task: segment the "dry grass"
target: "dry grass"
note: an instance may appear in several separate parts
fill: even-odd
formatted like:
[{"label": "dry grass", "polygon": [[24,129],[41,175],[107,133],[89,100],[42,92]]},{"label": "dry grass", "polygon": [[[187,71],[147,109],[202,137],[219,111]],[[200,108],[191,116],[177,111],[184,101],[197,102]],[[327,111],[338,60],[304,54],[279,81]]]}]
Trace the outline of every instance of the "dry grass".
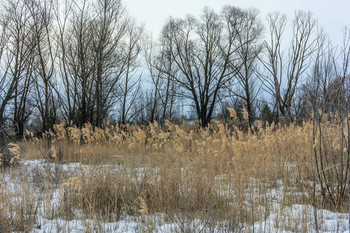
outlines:
[{"label": "dry grass", "polygon": [[[25,140],[20,144],[26,159],[43,158],[56,163],[68,163],[77,162],[94,166],[90,170],[81,167],[80,171],[70,176],[63,174],[56,180],[62,188],[62,202],[53,216],[73,219],[82,214],[87,218],[101,217],[106,221],[115,221],[124,216],[146,216],[164,212],[168,217],[168,221],[176,222],[181,230],[190,229],[194,219],[201,219],[210,229],[223,223],[228,228],[238,230],[245,224],[251,225],[255,222],[264,220],[274,209],[274,203],[279,202],[284,206],[290,206],[294,204],[313,204],[313,189],[312,185],[315,162],[314,148],[318,146],[319,141],[313,141],[313,124],[306,122],[301,126],[293,124],[288,126],[274,125],[263,127],[265,123],[259,122],[257,127],[244,132],[233,126],[214,124],[205,129],[194,126],[178,126],[168,122],[162,127],[156,123],[141,127],[131,126],[105,125],[103,129],[93,128],[89,123],[81,130],[73,126],[57,125],[54,130],[44,134],[42,139],[35,138],[28,132]],[[339,147],[341,138],[339,121],[323,121],[322,128],[324,137],[322,146],[328,150],[334,160],[340,160],[338,154],[348,146],[348,140],[343,141],[347,146]],[[334,211],[345,211],[347,207],[347,198],[335,206],[327,204],[321,190],[316,190],[316,202],[318,208],[327,208]],[[282,188],[283,194],[281,199],[269,194]],[[346,131],[342,137],[347,138]]]},{"label": "dry grass", "polygon": [[[36,220],[37,213],[38,207],[37,200],[37,196],[28,184],[20,174],[15,171],[11,180],[6,180],[0,179],[0,232],[23,232],[34,227]],[[17,187],[13,189],[14,183],[18,183]],[[8,171],[2,171],[5,172],[10,172]]]}]

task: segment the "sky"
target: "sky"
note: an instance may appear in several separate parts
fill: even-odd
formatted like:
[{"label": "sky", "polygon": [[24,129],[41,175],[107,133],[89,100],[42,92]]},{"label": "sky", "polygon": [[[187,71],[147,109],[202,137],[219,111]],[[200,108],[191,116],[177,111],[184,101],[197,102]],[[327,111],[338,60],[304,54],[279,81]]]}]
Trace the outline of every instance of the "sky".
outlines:
[{"label": "sky", "polygon": [[123,0],[130,15],[136,18],[137,21],[144,24],[146,30],[155,37],[159,36],[162,27],[170,16],[177,18],[185,17],[187,14],[198,16],[206,5],[218,11],[225,5],[230,5],[243,8],[248,8],[253,7],[260,10],[260,16],[262,20],[266,20],[266,15],[271,12],[278,11],[287,14],[289,20],[291,21],[296,10],[310,10],[318,21],[319,25],[321,25],[334,43],[339,44],[341,41],[343,29],[346,25],[350,27],[350,0],[170,0]]}]

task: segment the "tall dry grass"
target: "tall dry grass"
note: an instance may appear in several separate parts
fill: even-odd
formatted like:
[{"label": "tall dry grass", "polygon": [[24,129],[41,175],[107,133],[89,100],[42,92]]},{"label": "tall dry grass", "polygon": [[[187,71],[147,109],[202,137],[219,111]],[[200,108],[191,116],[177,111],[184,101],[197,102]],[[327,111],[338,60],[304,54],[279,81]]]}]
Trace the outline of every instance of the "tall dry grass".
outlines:
[{"label": "tall dry grass", "polygon": [[[23,176],[17,171],[11,173],[11,180],[5,180],[2,175],[2,173],[10,173],[9,169],[0,169],[0,232],[24,232],[34,227],[37,219],[38,205],[37,201],[38,197]],[[15,184],[17,184],[15,188]]]},{"label": "tall dry grass", "polygon": [[[98,215],[109,221],[117,220],[122,216],[131,215],[142,216],[159,213],[166,213],[170,220],[177,222],[179,226],[183,227],[194,218],[202,219],[209,227],[226,221],[237,230],[244,225],[264,220],[273,211],[275,202],[279,202],[282,206],[289,206],[296,203],[315,205],[319,208],[327,208],[334,211],[346,211],[348,196],[338,200],[337,205],[329,204],[329,198],[324,194],[321,180],[317,180],[318,185],[314,191],[316,161],[315,150],[322,142],[322,151],[327,150],[329,166],[327,175],[330,181],[336,182],[336,178],[330,177],[341,170],[334,171],[333,163],[346,162],[347,156],[337,156],[348,147],[348,133],[341,130],[340,120],[333,120],[324,119],[321,124],[322,140],[315,140],[313,136],[320,130],[311,122],[305,122],[301,125],[292,124],[285,126],[258,122],[257,126],[244,131],[233,125],[213,124],[204,129],[196,126],[175,125],[168,121],[162,126],[155,122],[145,126],[125,126],[111,125],[107,122],[102,129],[87,124],[81,129],[74,126],[56,125],[52,131],[43,134],[40,140],[28,132],[25,140],[20,144],[26,159],[45,158],[52,162],[61,163],[78,162],[100,167],[89,170],[82,169],[76,176],[62,178],[63,198],[58,215],[73,219],[78,209],[88,218]],[[283,195],[275,197],[270,193],[283,189]],[[347,170],[343,168],[343,178],[349,175]],[[331,195],[337,195],[335,190]],[[350,122],[344,121],[345,126]]]}]

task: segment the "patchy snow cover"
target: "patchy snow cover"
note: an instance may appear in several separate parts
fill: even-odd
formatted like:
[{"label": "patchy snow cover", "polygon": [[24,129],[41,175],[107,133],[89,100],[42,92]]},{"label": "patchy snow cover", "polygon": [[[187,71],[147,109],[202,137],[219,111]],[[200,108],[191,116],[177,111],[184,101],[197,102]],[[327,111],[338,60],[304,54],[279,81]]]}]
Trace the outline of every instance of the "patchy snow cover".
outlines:
[{"label": "patchy snow cover", "polygon": [[[103,222],[96,219],[79,219],[68,221],[61,219],[49,219],[45,218],[43,202],[39,192],[38,195],[39,208],[37,222],[34,228],[31,232],[36,233],[63,232],[69,232],[73,233],[84,232],[121,232],[125,233],[130,232],[178,232],[182,230],[179,225],[175,223],[168,223],[160,214],[143,217],[125,217],[117,222]],[[280,204],[283,197],[283,184],[280,188],[272,189],[266,195],[269,199],[273,201],[270,213],[264,221],[257,222],[252,226],[245,226],[243,232],[292,232],[291,229],[297,229],[301,231],[308,229],[308,232],[315,232],[314,213],[313,207],[309,205],[301,205],[297,204],[287,207],[282,208]],[[67,174],[76,174],[83,169],[91,169],[91,166],[78,163],[60,164],[48,163],[44,160],[27,160],[22,163],[23,167],[22,171],[29,181],[34,182],[35,175],[46,169],[50,169],[53,175],[59,170]],[[348,218],[349,214],[336,213],[326,210],[317,210],[318,223],[320,232],[349,232]],[[7,173],[0,174],[0,182],[6,183],[6,187],[10,190],[21,190],[21,185],[20,178],[16,179]],[[61,199],[61,192],[59,185],[57,189],[52,191],[51,198],[51,208],[55,208],[59,203]],[[197,230],[200,229],[204,232],[209,232],[204,223],[196,220],[188,224]],[[140,178],[147,168],[140,168],[135,170],[140,173]],[[228,187],[226,195],[230,195],[232,187]],[[216,227],[214,232],[223,232],[223,230]],[[98,166],[107,167],[111,165],[100,165]],[[218,177],[217,182],[224,177]],[[114,166],[108,168],[118,169]],[[35,184],[31,188],[36,189]],[[152,229],[148,228],[152,225]]]},{"label": "patchy snow cover", "polygon": [[[288,231],[288,228],[293,229],[298,229],[298,232],[302,232],[304,228],[305,229],[309,229],[310,232],[316,232],[315,228],[314,217],[314,208],[310,205],[301,205],[297,204],[290,207],[286,207],[281,210],[278,210],[279,213],[275,213],[270,215],[265,221],[256,223],[249,228],[252,232],[254,227],[254,232],[294,232],[292,231]],[[319,229],[320,232],[348,232],[349,228],[348,223],[348,214],[336,213],[326,210],[317,210]]]}]

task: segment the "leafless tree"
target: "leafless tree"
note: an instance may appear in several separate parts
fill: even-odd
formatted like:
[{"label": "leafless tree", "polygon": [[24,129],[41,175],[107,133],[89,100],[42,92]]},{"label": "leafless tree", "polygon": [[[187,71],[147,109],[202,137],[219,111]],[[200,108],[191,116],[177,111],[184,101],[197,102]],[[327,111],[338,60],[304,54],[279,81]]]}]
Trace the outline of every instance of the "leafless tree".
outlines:
[{"label": "leafless tree", "polygon": [[329,86],[335,76],[335,71],[336,49],[321,28],[318,33],[317,39],[315,45],[316,47],[312,57],[312,65],[310,68],[309,74],[305,83],[300,87],[298,91],[298,95],[295,101],[295,106],[296,116],[299,118],[307,119],[307,118],[311,119],[312,115],[312,111],[317,111],[321,108],[323,112],[329,112],[331,105],[328,101],[329,97]]},{"label": "leafless tree", "polygon": [[8,68],[10,68],[8,66],[4,64],[4,57],[5,49],[7,48],[8,38],[7,28],[9,23],[9,18],[5,17],[2,17],[0,23],[0,92],[1,104],[0,106],[2,110],[1,109],[0,116],[0,146],[2,146],[3,142],[4,119],[4,108],[3,104],[4,102],[4,98],[7,93],[6,87],[7,81]]},{"label": "leafless tree", "polygon": [[[237,59],[231,66],[234,71],[236,71],[236,78],[233,82],[238,82],[239,86],[239,92],[233,90],[234,95],[242,99],[248,112],[249,119],[248,124],[252,125],[255,116],[254,103],[259,94],[258,79],[256,75],[256,71],[258,67],[258,57],[262,51],[263,47],[262,39],[263,33],[263,26],[258,16],[259,14],[258,10],[254,9],[242,10],[238,8],[231,8],[231,11],[236,12],[233,14],[239,15],[241,20],[239,28],[233,26],[232,28],[237,31],[237,43],[239,48],[236,52]],[[236,88],[237,85],[231,84],[229,88],[230,89]]]},{"label": "leafless tree", "polygon": [[2,15],[1,22],[2,28],[5,30],[7,42],[2,49],[2,56],[4,56],[2,63],[5,70],[2,77],[1,86],[0,125],[0,129],[4,123],[4,117],[5,111],[10,103],[13,103],[13,109],[7,109],[13,113],[12,122],[15,127],[16,135],[20,136],[23,135],[23,126],[28,117],[27,100],[32,77],[30,64],[33,62],[33,49],[35,45],[32,40],[33,38],[32,28],[33,24],[28,10],[25,3],[21,1],[7,1],[4,5],[4,14]]},{"label": "leafless tree", "polygon": [[120,104],[121,118],[121,122],[126,122],[128,117],[131,118],[131,105],[135,102],[138,96],[138,90],[140,87],[140,78],[134,79],[141,49],[140,44],[142,37],[142,29],[126,14],[124,6],[120,0],[98,0],[92,6],[88,1],[84,0],[80,2],[74,2],[74,6],[67,7],[66,16],[70,19],[67,23],[64,18],[59,21],[60,69],[63,79],[65,94],[61,99],[63,106],[64,112],[68,121],[72,120],[79,125],[89,122],[96,126],[101,126],[103,122],[119,103]]},{"label": "leafless tree", "polygon": [[151,39],[150,41],[148,41],[147,47],[145,50],[145,57],[147,65],[148,70],[150,75],[152,85],[152,89],[148,95],[149,102],[151,103],[149,108],[149,121],[151,122],[155,121],[159,121],[160,117],[160,107],[159,100],[161,97],[159,91],[162,81],[162,77],[161,72],[155,69],[155,65],[156,57],[155,52],[157,47],[155,45]]},{"label": "leafless tree", "polygon": [[342,45],[341,45],[339,50],[330,42],[325,33],[321,30],[317,38],[315,52],[313,56],[313,66],[307,82],[301,89],[300,102],[303,108],[304,117],[306,115],[310,116],[311,110],[318,111],[320,108],[324,113],[337,112],[342,113],[347,112],[350,86],[349,75],[350,40],[349,29],[345,28]]},{"label": "leafless tree", "polygon": [[[146,59],[147,65],[150,75],[152,85],[153,89],[151,94],[152,98],[149,114],[149,121],[153,122],[156,120],[161,122],[167,119],[171,119],[175,114],[176,109],[175,106],[178,94],[177,85],[172,76],[179,72],[172,58],[170,51],[171,46],[169,46],[161,40],[158,45],[153,46],[151,42],[146,55]],[[166,71],[166,73],[161,72],[159,68]]]},{"label": "leafless tree", "polygon": [[184,19],[170,19],[163,29],[163,39],[169,47],[169,53],[179,71],[174,74],[169,72],[163,67],[157,67],[159,71],[170,76],[184,91],[183,96],[191,100],[195,109],[202,126],[206,127],[212,118],[218,98],[219,91],[233,78],[237,72],[229,68],[235,58],[235,53],[239,48],[236,43],[237,37],[240,31],[240,18],[228,7],[223,10],[221,15],[206,7],[199,19],[189,16]]},{"label": "leafless tree", "polygon": [[287,55],[282,44],[284,32],[287,24],[287,20],[286,16],[279,13],[273,13],[268,16],[268,21],[270,36],[269,41],[265,41],[265,48],[264,57],[260,59],[266,71],[266,74],[260,74],[263,83],[268,93],[269,93],[274,97],[277,110],[281,115],[292,119],[291,106],[298,86],[303,75],[309,66],[308,67],[308,62],[312,54],[315,50],[315,43],[316,39],[313,38],[316,22],[310,12],[297,11],[292,25],[293,34],[291,43]]},{"label": "leafless tree", "polygon": [[124,40],[128,32],[129,18],[126,14],[124,7],[120,0],[98,0],[95,8],[97,9],[95,13],[96,17],[93,25],[96,36],[94,40],[95,48],[95,65],[96,63],[95,86],[96,125],[101,126],[102,122],[107,116],[109,112],[116,103],[117,99],[116,98],[121,94],[118,91],[118,84],[128,68],[128,55],[124,52],[126,44]]},{"label": "leafless tree", "polygon": [[126,64],[125,74],[121,78],[119,85],[119,89],[121,92],[121,97],[119,98],[120,110],[120,121],[123,125],[131,121],[138,113],[142,109],[135,109],[134,107],[137,101],[139,101],[140,96],[141,84],[142,73],[137,73],[140,62],[141,47],[143,36],[143,27],[137,25],[135,21],[131,20],[127,26],[126,35],[125,41],[123,47],[123,57]]},{"label": "leafless tree", "polygon": [[339,87],[336,92],[333,100],[338,102],[337,104],[341,107],[340,111],[344,113],[344,115],[348,114],[350,106],[349,100],[350,96],[349,92],[350,90],[350,29],[349,27],[345,27],[343,31],[343,37],[342,44],[340,50],[340,64],[338,69],[336,66],[336,75],[338,79],[339,85]]},{"label": "leafless tree", "polygon": [[56,121],[56,114],[57,110],[55,94],[53,87],[54,83],[53,80],[55,69],[56,52],[53,29],[54,17],[54,5],[52,0],[46,0],[42,1],[34,0],[26,0],[26,6],[30,12],[30,16],[34,26],[31,28],[33,35],[33,43],[35,43],[34,51],[34,61],[32,64],[34,83],[34,98],[36,102],[35,106],[38,110],[40,114],[42,123],[42,130],[46,131],[50,129]]},{"label": "leafless tree", "polygon": [[[145,59],[150,76],[151,88],[143,87],[144,78],[141,66],[143,61],[141,57],[144,46],[144,29],[129,17],[121,0],[78,0],[61,2],[52,0],[6,0],[3,4],[0,27],[0,132],[6,120],[12,123],[18,136],[23,134],[24,126],[34,110],[42,122],[42,130],[49,130],[61,114],[67,122],[73,122],[79,126],[89,122],[96,126],[102,126],[105,119],[116,113],[118,120],[124,124],[134,120],[149,121],[170,119],[177,115],[181,98],[185,99],[184,103],[192,106],[201,126],[206,127],[214,116],[219,102],[226,103],[228,97],[234,98],[241,107],[245,106],[249,114],[249,125],[252,125],[255,114],[254,108],[259,91],[257,76],[261,80],[265,89],[274,99],[276,112],[292,120],[297,108],[300,113],[313,101],[325,111],[333,111],[334,106],[338,106],[347,112],[349,96],[347,92],[350,85],[348,80],[350,59],[350,30],[345,28],[343,43],[337,51],[327,39],[324,33],[314,34],[317,24],[309,12],[297,11],[292,26],[292,38],[290,46],[283,45],[283,37],[287,28],[287,18],[279,13],[269,14],[268,19],[269,38],[263,42],[262,38],[264,29],[259,19],[258,11],[253,9],[244,10],[226,5],[220,13],[208,8],[204,9],[201,16],[197,18],[191,16],[181,19],[170,18],[163,28],[160,39],[146,51]],[[296,94],[299,89],[308,97],[296,99]],[[309,74],[307,84],[300,88],[303,76]]]},{"label": "leafless tree", "polygon": [[[61,102],[69,122],[72,121],[80,126],[85,123],[92,120],[94,100],[93,95],[94,77],[93,79],[94,65],[94,60],[95,54],[93,36],[95,32],[92,26],[93,24],[93,17],[89,9],[88,1],[84,0],[80,3],[74,1],[74,11],[72,6],[70,10],[69,19],[69,24],[63,20],[62,27],[60,31],[60,58],[63,74],[63,79],[65,95],[65,100]],[[63,28],[64,25],[68,28]]]},{"label": "leafless tree", "polygon": [[[60,106],[59,110],[62,111],[65,120],[69,122],[73,122],[73,120],[76,115],[77,110],[76,107],[76,86],[71,88],[71,84],[77,85],[77,82],[72,81],[69,69],[69,62],[68,53],[69,55],[67,40],[67,36],[69,33],[68,29],[69,25],[69,17],[72,11],[72,6],[73,2],[66,0],[63,5],[56,2],[54,9],[54,16],[57,27],[56,31],[55,40],[57,47],[57,69],[56,71],[61,78],[62,85],[64,86],[60,85],[54,90],[57,94],[58,100]],[[64,89],[60,92],[58,89]],[[76,119],[73,123],[77,123]]]}]

